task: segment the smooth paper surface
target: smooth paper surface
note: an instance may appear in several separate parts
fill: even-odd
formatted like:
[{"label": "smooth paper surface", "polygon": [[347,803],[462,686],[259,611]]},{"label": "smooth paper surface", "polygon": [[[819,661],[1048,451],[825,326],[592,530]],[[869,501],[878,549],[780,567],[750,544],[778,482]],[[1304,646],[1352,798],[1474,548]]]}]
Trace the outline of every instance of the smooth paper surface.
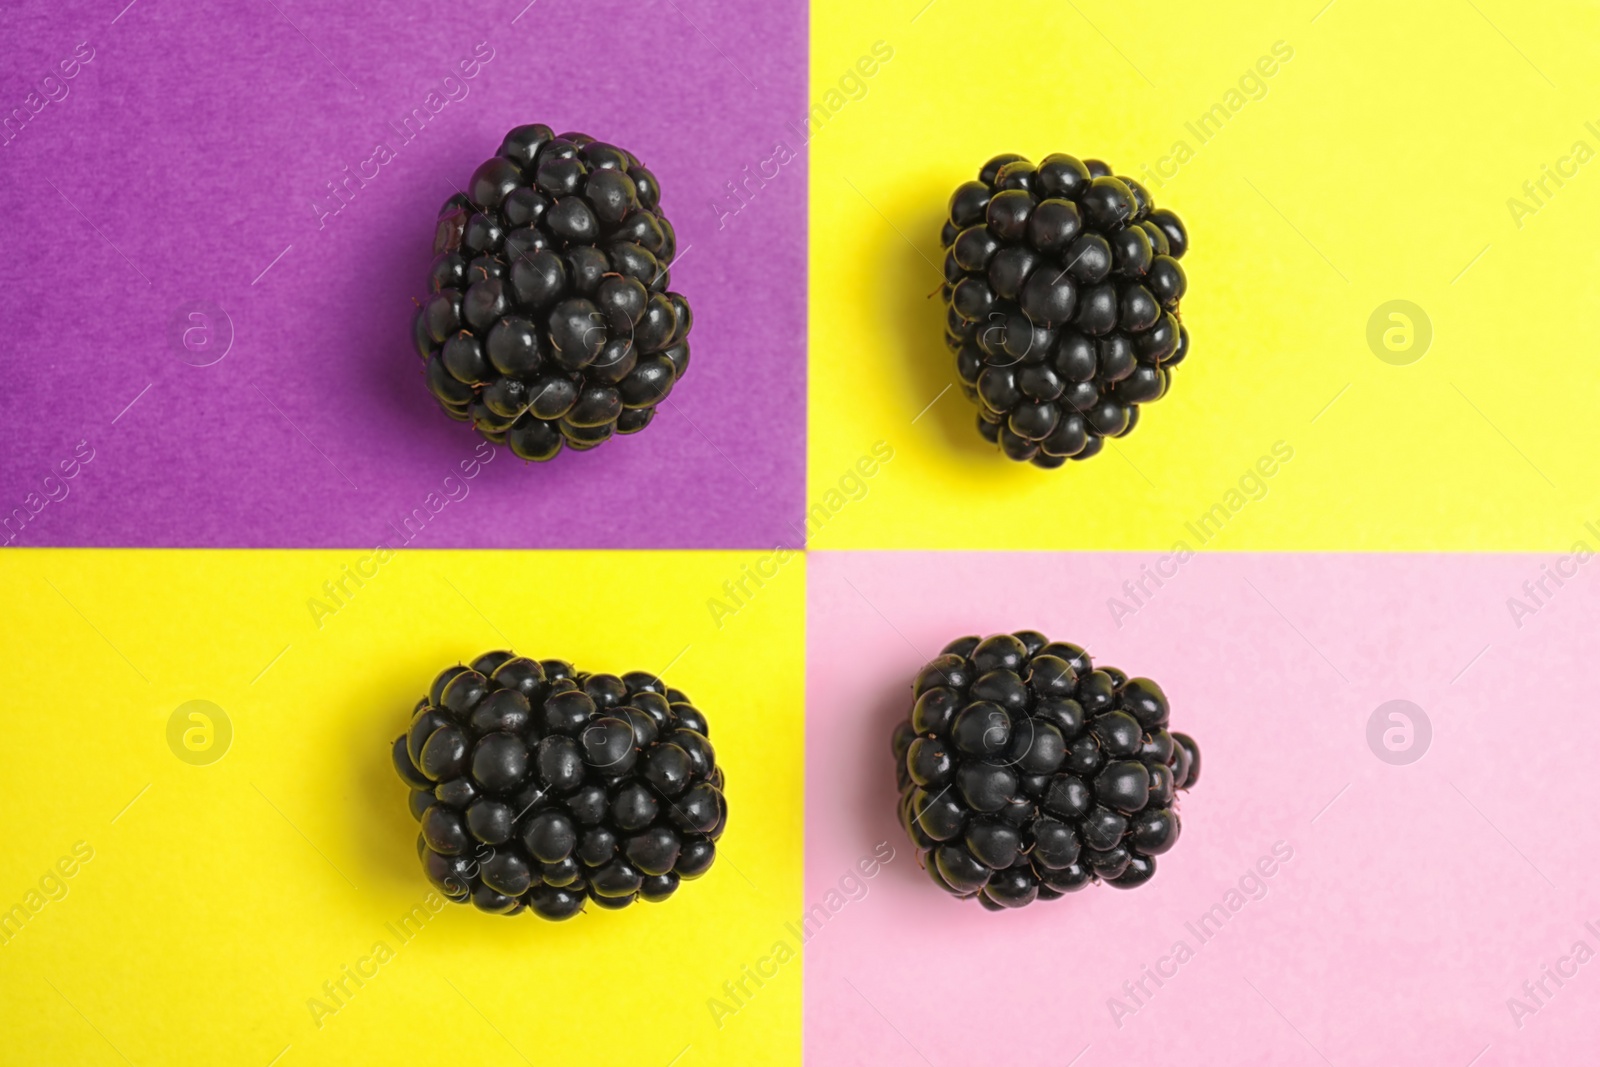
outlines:
[{"label": "smooth paper surface", "polygon": [[[826,548],[1170,549],[1189,523],[1211,514],[1213,546],[1236,550],[1565,551],[1595,513],[1593,466],[1600,384],[1571,343],[1573,327],[1600,295],[1600,246],[1579,236],[1600,228],[1600,79],[1586,46],[1600,31],[1600,13],[1587,4],[1289,2],[1204,4],[1018,3],[997,12],[947,0],[872,5],[822,0],[813,5],[812,92],[839,105],[811,142],[810,503],[815,506],[876,440],[890,443],[898,457],[867,500],[837,515],[813,544]],[[943,337],[941,230],[951,192],[1000,152],[1097,158],[1141,182],[1188,225],[1182,316],[1193,342],[1167,396],[1143,408],[1137,428],[1088,461],[1051,471],[1011,462],[980,438]],[[877,41],[894,52],[869,78],[856,65]],[[1281,446],[1294,456],[1268,479],[1255,472]]]},{"label": "smooth paper surface", "polygon": [[[799,1064],[800,962],[795,959],[731,1019],[708,1006],[783,934],[800,901],[804,560],[798,559],[718,629],[703,603],[757,557],[735,553],[398,553],[317,625],[306,603],[351,569],[372,570],[359,553],[89,551],[10,552],[0,557],[0,582],[32,627],[11,634],[0,656],[15,712],[6,719],[15,759],[0,788],[0,804],[18,827],[0,856],[0,1029],[20,1062],[175,1064],[368,1064],[463,1058],[492,1065],[564,1061]],[[601,671],[655,670],[703,709],[726,779],[731,816],[713,868],[665,903],[585,913],[561,925],[439,904],[416,859],[417,829],[388,752],[436,671],[503,646]],[[204,721],[173,714],[197,699],[215,706]]]},{"label": "smooth paper surface", "polygon": [[[457,3],[439,9],[403,4],[266,3],[223,10],[202,3],[141,0],[131,6],[29,3],[8,12],[7,57],[0,71],[0,110],[22,105],[32,91],[42,106],[0,149],[0,210],[8,220],[0,286],[6,294],[8,384],[0,401],[0,514],[27,508],[25,528],[0,534],[21,545],[371,548],[421,509],[414,547],[764,547],[793,542],[803,489],[805,157],[791,160],[733,219],[717,206],[805,110],[804,5],[663,0],[653,3]],[[435,215],[514,126],[536,121],[624,145],[657,174],[680,250],[671,283],[694,307],[691,368],[645,432],[545,465],[526,465],[502,448],[478,478],[459,477],[480,439],[440,411],[425,387],[409,330],[415,299],[425,298]],[[85,441],[94,459],[71,479],[45,480]]]},{"label": "smooth paper surface", "polygon": [[[830,1064],[1028,1062],[1253,1064],[1464,1063],[1545,1064],[1588,1059],[1600,993],[1591,971],[1600,941],[1600,907],[1587,887],[1597,874],[1592,812],[1600,797],[1589,763],[1596,741],[1588,640],[1600,618],[1595,583],[1582,569],[1515,625],[1506,602],[1543,577],[1539,558],[1200,554],[1180,564],[1157,555],[818,553],[810,561],[805,907],[817,911],[806,953],[806,1060]],[[1157,680],[1170,699],[1172,728],[1192,735],[1203,755],[1201,779],[1180,801],[1183,834],[1148,883],[1130,892],[1103,886],[996,914],[935,888],[896,821],[890,730],[910,709],[910,679],[950,639],[1025,628],[1084,646],[1098,662]],[[1395,699],[1413,704],[1406,723],[1383,716],[1376,749],[1367,740],[1374,713]],[[857,865],[887,841],[896,857],[868,880]],[[1148,589],[1136,604],[1123,582]]]}]

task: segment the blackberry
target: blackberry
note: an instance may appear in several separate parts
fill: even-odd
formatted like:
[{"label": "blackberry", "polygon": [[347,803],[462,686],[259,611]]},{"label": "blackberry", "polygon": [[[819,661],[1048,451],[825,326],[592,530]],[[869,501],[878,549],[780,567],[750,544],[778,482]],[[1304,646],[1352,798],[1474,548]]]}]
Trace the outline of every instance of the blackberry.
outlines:
[{"label": "blackberry", "polygon": [[682,692],[643,672],[616,675],[581,673],[566,661],[530,659],[498,650],[441,672],[416,706],[409,729],[392,743],[392,759],[399,775],[411,789],[409,809],[422,828],[416,845],[427,879],[450,900],[493,913],[516,914],[526,909],[552,921],[570,918],[588,902],[613,910],[637,900],[664,901],[685,881],[708,871],[728,818],[723,769],[717,766],[705,717]]},{"label": "blackberry", "polygon": [[692,315],[686,298],[670,289],[670,267],[677,249],[674,229],[659,206],[659,182],[632,153],[576,132],[555,136],[548,126],[519,125],[506,136],[497,154],[474,171],[466,191],[447,199],[436,223],[428,297],[415,314],[413,336],[428,389],[452,418],[473,423],[480,435],[527,460],[548,461],[564,450],[592,450],[614,435],[640,432],[688,368]]},{"label": "blackberry", "polygon": [[989,910],[1020,907],[1039,899],[1054,899],[1099,880],[1124,889],[1142,885],[1155,873],[1155,858],[1176,843],[1180,829],[1175,793],[1193,786],[1200,773],[1200,751],[1188,735],[1168,732],[1168,701],[1157,683],[1094,664],[1082,648],[1026,631],[954,640],[914,679],[912,711],[892,732],[901,821],[932,881],[960,898],[976,897]]},{"label": "blackberry", "polygon": [[1179,315],[1187,279],[1179,262],[1189,246],[1186,230],[1173,211],[1155,208],[1150,193],[1135,179],[1113,176],[1105,163],[1054,153],[1037,164],[1009,153],[996,157],[953,193],[941,240],[946,253],[942,294],[947,310],[946,344],[955,355],[963,393],[978,406],[977,430],[1011,459],[1051,468],[1098,454],[1106,437],[1122,437],[1137,425],[1141,405],[1161,398],[1170,387],[1174,369],[1188,355],[1189,337]]}]

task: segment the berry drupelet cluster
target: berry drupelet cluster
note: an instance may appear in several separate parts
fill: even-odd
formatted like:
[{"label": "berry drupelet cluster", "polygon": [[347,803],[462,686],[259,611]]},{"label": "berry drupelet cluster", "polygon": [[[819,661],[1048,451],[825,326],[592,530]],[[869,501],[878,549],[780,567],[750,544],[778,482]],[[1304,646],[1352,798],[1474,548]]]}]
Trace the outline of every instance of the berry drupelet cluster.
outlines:
[{"label": "berry drupelet cluster", "polygon": [[528,460],[550,460],[564,449],[591,450],[612,436],[642,431],[688,366],[692,314],[685,298],[669,289],[676,234],[659,206],[660,189],[655,176],[630,153],[577,132],[554,136],[548,125],[519,126],[507,135],[497,154],[474,171],[467,192],[448,199],[437,221],[429,297],[419,309],[412,328],[428,388],[451,417],[472,422],[483,437]]},{"label": "berry drupelet cluster", "polygon": [[526,909],[551,920],[570,918],[588,902],[617,910],[639,899],[658,903],[673,895],[682,880],[697,878],[710,868],[729,813],[705,718],[684,694],[649,673],[585,674],[560,659],[538,661],[497,650],[441,672],[416,707],[410,728],[393,743],[393,763],[411,790],[410,810],[422,826],[417,848],[427,877],[447,898],[493,913],[516,914]]},{"label": "berry drupelet cluster", "polygon": [[960,898],[975,897],[989,910],[1020,907],[1039,899],[1054,899],[1098,880],[1126,889],[1141,885],[1155,874],[1155,857],[1172,848],[1180,832],[1175,793],[1194,785],[1200,771],[1200,751],[1188,735],[1168,732],[1168,701],[1156,683],[1107,667],[1096,668],[1083,648],[1027,631],[955,640],[916,676],[911,716],[894,729],[892,744],[900,793],[899,818],[934,883]]},{"label": "berry drupelet cluster", "polygon": [[1003,154],[985,163],[978,178],[955,189],[943,233],[947,343],[955,355],[964,394],[979,406],[978,431],[1011,459],[1050,468],[1098,454],[1106,437],[1124,436],[1138,423],[1140,405],[1161,398],[1170,386],[1173,370],[1188,354],[1188,335],[1178,316],[1187,278],[1178,261],[1187,250],[1187,232],[1174,212],[1155,208],[1150,193],[1133,178],[1114,177],[1105,163],[1054,153],[1036,165],[1019,155]]}]

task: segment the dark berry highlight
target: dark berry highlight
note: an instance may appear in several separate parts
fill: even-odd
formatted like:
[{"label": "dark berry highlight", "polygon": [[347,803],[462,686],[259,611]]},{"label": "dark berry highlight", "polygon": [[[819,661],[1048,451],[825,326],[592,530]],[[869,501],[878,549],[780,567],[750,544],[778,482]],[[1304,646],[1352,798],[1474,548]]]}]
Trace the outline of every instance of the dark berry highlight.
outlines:
[{"label": "dark berry highlight", "polygon": [[392,745],[395,770],[412,790],[408,807],[422,828],[416,844],[426,878],[448,899],[500,915],[530,911],[551,921],[569,918],[589,904],[619,909],[640,899],[658,903],[710,868],[728,817],[723,771],[716,763],[705,715],[681,692],[648,673],[588,674],[559,659],[538,661],[497,650],[441,672],[415,708],[410,726]]},{"label": "dark berry highlight", "polygon": [[1106,438],[1125,436],[1138,424],[1141,406],[1164,396],[1190,344],[1179,310],[1187,282],[1179,262],[1189,247],[1186,228],[1172,211],[1156,208],[1148,191],[1133,178],[1113,177],[1105,164],[1056,153],[1038,163],[1007,153],[985,163],[978,178],[955,189],[943,233],[947,345],[955,355],[962,391],[978,408],[977,430],[1007,457],[1050,469],[1098,454]]},{"label": "dark berry highlight", "polygon": [[1168,732],[1168,699],[1155,682],[1096,665],[1082,648],[1027,631],[954,640],[915,677],[911,714],[894,729],[892,741],[899,795],[899,818],[932,881],[945,891],[995,910],[1056,898],[1098,881],[1125,889],[1141,885],[1154,875],[1157,857],[1172,848],[1180,833],[1176,794],[1196,783],[1200,768],[1199,749],[1186,734]]},{"label": "dark berry highlight", "polygon": [[466,190],[447,200],[436,222],[428,298],[419,305],[412,332],[428,389],[450,417],[472,423],[480,435],[527,460],[548,461],[564,450],[593,450],[614,435],[642,431],[687,369],[692,315],[686,298],[670,289],[670,267],[676,252],[675,231],[660,208],[657,178],[629,152],[575,132],[556,136],[548,126],[534,124],[511,130],[497,154],[474,171]]}]

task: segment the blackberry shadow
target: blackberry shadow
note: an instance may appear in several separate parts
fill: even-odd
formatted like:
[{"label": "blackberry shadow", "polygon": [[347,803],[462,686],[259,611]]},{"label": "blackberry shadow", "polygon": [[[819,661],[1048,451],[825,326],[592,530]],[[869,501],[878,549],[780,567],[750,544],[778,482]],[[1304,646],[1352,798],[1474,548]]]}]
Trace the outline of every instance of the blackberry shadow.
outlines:
[{"label": "blackberry shadow", "polygon": [[[367,404],[388,409],[372,423],[379,426],[404,425],[407,434],[427,439],[429,452],[446,456],[477,442],[470,425],[443,418],[426,385],[425,366],[413,345],[411,323],[418,304],[432,295],[427,286],[434,218],[444,195],[431,186],[418,183],[389,212],[373,210],[371,224],[355,227],[346,238],[354,244],[356,261],[370,265],[369,274],[330,278],[334,307],[368,307],[375,292],[381,295],[381,306],[369,308],[359,343],[351,345],[350,359],[330,361],[326,368],[330,374],[347,376],[349,380],[338,385],[342,396],[365,398]],[[386,218],[407,219],[404,225],[382,226]]]},{"label": "blackberry shadow", "polygon": [[949,215],[949,182],[927,179],[912,185],[925,191],[914,197],[920,207],[904,237],[889,223],[880,229],[880,244],[872,261],[886,265],[882,275],[891,290],[878,296],[891,315],[890,339],[906,366],[911,399],[920,407],[931,403],[912,430],[933,422],[947,449],[976,470],[1004,470],[997,450],[976,432],[977,409],[962,395],[954,358],[944,343],[946,310],[940,295],[944,250],[939,247],[939,234]]},{"label": "blackberry shadow", "polygon": [[887,686],[871,706],[871,713],[856,719],[859,734],[851,740],[851,750],[860,762],[848,780],[857,784],[850,798],[850,809],[859,815],[850,822],[858,828],[858,839],[851,844],[851,855],[869,855],[880,841],[889,841],[895,850],[896,861],[889,865],[893,878],[916,885],[914,891],[934,889],[927,874],[918,861],[916,847],[899,824],[896,813],[899,796],[895,781],[895,761],[890,745],[896,725],[905,720],[912,706],[911,683],[921,665],[919,661],[895,673],[900,680]]},{"label": "blackberry shadow", "polygon": [[[344,787],[353,801],[348,808],[354,824],[346,828],[355,840],[358,858],[354,878],[364,894],[375,888],[416,898],[433,889],[421,876],[416,863],[416,839],[420,829],[407,810],[404,785],[395,776],[391,753],[392,738],[408,724],[419,693],[416,684],[400,678],[383,680],[375,689],[364,690],[354,705],[337,710],[344,734],[337,740],[345,751],[354,755]],[[420,662],[442,662],[450,657],[445,652],[417,657]]]}]

